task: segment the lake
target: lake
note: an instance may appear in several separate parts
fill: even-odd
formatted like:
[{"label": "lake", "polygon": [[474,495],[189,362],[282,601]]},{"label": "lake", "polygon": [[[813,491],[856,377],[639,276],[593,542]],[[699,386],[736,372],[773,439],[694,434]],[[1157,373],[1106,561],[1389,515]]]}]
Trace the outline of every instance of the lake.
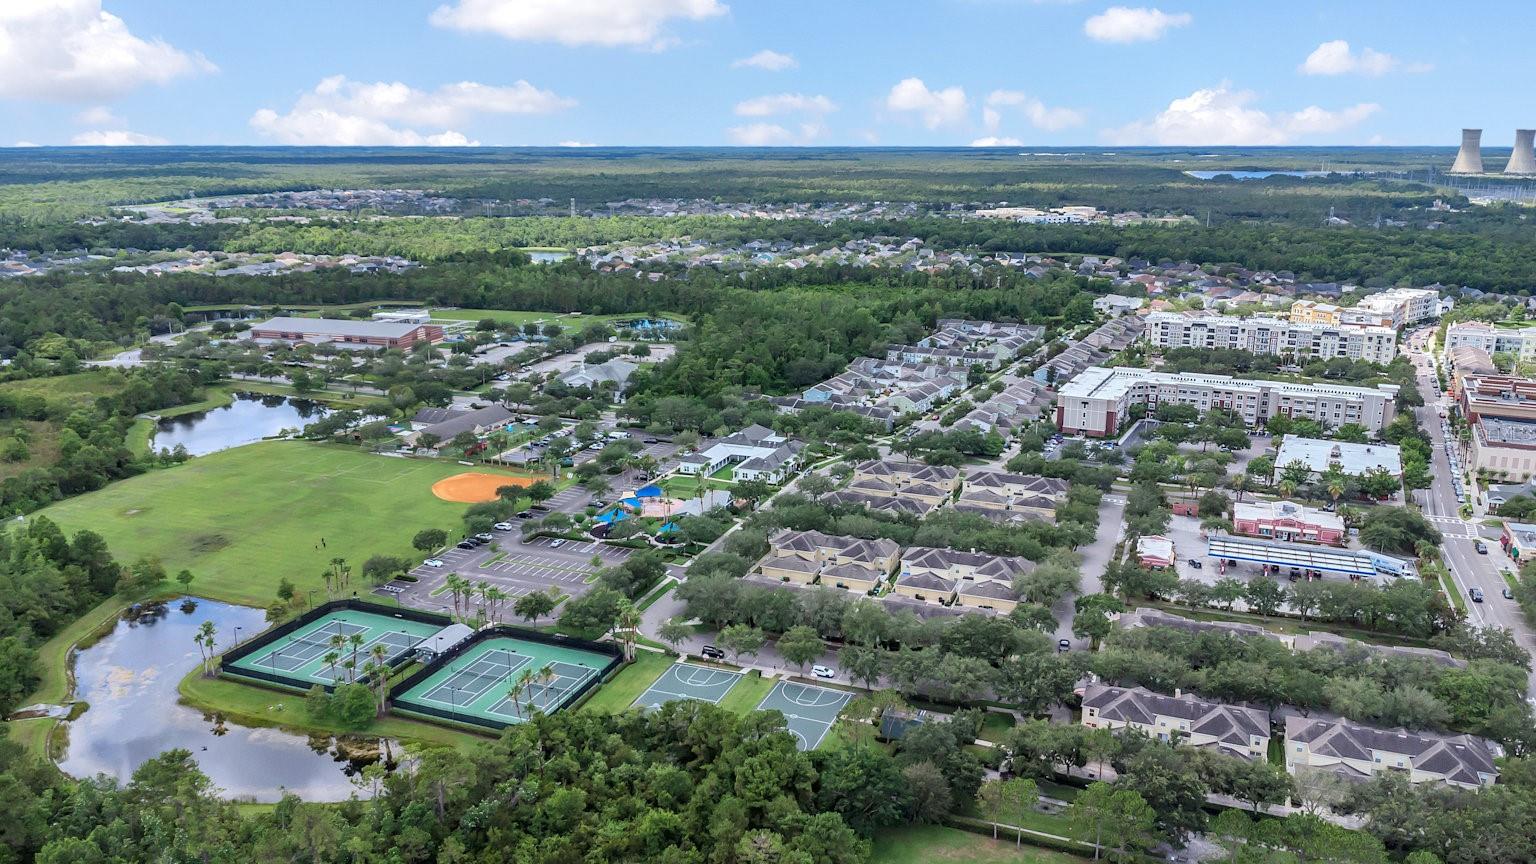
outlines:
[{"label": "lake", "polygon": [[571,253],[563,251],[527,251],[532,263],[552,263],[562,261],[571,257]]},{"label": "lake", "polygon": [[[179,703],[179,679],[202,662],[193,636],[205,620],[216,624],[221,652],[233,643],[237,626],[245,639],[266,627],[264,610],[196,599],[192,612],[183,611],[182,601],[172,601],[132,620],[120,619],[113,632],[75,656],[76,697],[91,706],[78,719],[60,726],[59,734],[67,733],[68,749],[59,768],[76,778],[105,774],[126,781],[140,764],[168,749],[185,748],[226,797],[263,802],[277,801],[286,790],[312,801],[343,801],[356,790],[348,778],[362,766],[339,754],[338,748],[375,753],[382,742],[375,737],[341,741],[325,736],[307,736],[277,729],[244,727]],[[283,701],[293,712],[302,711],[302,696]],[[397,754],[399,745],[384,742]]]},{"label": "lake", "polygon": [[1273,170],[1194,170],[1183,172],[1188,176],[1204,180],[1214,179],[1219,176],[1227,175],[1239,180],[1256,179],[1263,179],[1274,176],[1284,176],[1304,178],[1326,176],[1331,172],[1315,171]]},{"label": "lake", "polygon": [[279,433],[285,429],[299,429],[328,415],[331,410],[316,402],[279,396],[238,393],[229,405],[207,411],[191,413],[160,420],[150,442],[151,448],[156,451],[183,446],[192,456],[201,456],[221,450],[256,442]]}]

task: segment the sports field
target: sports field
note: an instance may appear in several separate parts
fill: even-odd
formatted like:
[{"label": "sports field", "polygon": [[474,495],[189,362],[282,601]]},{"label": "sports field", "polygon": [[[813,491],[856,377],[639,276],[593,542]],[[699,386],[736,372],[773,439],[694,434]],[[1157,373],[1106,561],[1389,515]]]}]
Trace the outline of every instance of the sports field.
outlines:
[{"label": "sports field", "polygon": [[[610,656],[561,645],[554,645],[495,635],[478,641],[424,680],[394,697],[397,705],[406,710],[418,705],[458,715],[467,722],[498,726],[521,722],[529,716],[529,707],[548,714],[568,704],[582,686],[602,673],[615,660]],[[517,683],[524,682],[526,686],[514,693]]]},{"label": "sports field", "polygon": [[795,737],[798,749],[815,750],[828,734],[844,707],[851,699],[853,694],[847,691],[794,682],[779,681],[758,706],[758,711],[778,710],[785,716],[789,732]]},{"label": "sports field", "polygon": [[[461,531],[464,505],[441,500],[431,493],[433,483],[465,471],[457,463],[391,458],[344,447],[297,441],[255,443],[200,457],[180,466],[151,472],[54,505],[39,512],[70,532],[86,528],[103,535],[116,558],[128,564],[141,556],[158,556],[171,575],[186,567],[194,574],[191,592],[216,599],[261,606],[272,603],[280,580],[287,577],[302,593],[316,588],[316,602],[324,600],[322,573],[337,556],[348,561],[357,575],[363,562],[374,553],[419,559],[422,555],[410,547],[410,538],[425,527]],[[358,574],[345,594],[370,590]]]},{"label": "sports field", "polygon": [[523,487],[532,485],[535,480],[530,477],[512,477],[499,473],[465,472],[438,481],[430,488],[433,494],[443,500],[462,503],[481,503],[497,500],[497,490],[508,485]]},{"label": "sports field", "polygon": [[[341,664],[356,658],[356,672],[359,677],[376,644],[386,647],[386,662],[393,662],[423,639],[437,633],[441,628],[433,624],[406,619],[383,616],[359,610],[343,609],[331,613],[229,664],[232,668],[256,670],[291,679],[301,685],[318,683],[331,684],[350,680],[350,673]],[[333,653],[340,656],[335,666],[327,662],[326,656]],[[351,639],[354,635],[362,637],[354,652]]]}]

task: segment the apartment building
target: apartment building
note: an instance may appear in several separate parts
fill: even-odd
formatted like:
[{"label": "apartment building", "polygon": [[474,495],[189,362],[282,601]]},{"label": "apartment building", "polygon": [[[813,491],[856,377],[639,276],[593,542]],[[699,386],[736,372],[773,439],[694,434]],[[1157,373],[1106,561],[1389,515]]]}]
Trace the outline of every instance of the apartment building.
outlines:
[{"label": "apartment building", "polygon": [[1286,767],[1292,774],[1306,768],[1330,771],[1349,779],[1367,779],[1377,774],[1397,772],[1413,783],[1437,782],[1468,789],[1494,784],[1498,776],[1492,745],[1487,740],[1465,734],[1451,735],[1374,727],[1343,720],[1327,720],[1289,715],[1286,719],[1285,738]]},{"label": "apartment building", "polygon": [[1346,358],[1385,364],[1395,359],[1397,331],[1383,327],[1348,327],[1335,324],[1303,323],[1259,316],[1246,318],[1216,315],[1188,316],[1176,313],[1159,312],[1148,315],[1146,334],[1149,344],[1162,349],[1186,347],[1209,349],[1229,349],[1290,358],[1299,364],[1316,359]]},{"label": "apartment building", "polygon": [[1033,570],[1035,565],[1023,558],[936,547],[910,547],[901,554],[899,573],[894,584],[895,593],[923,602],[974,607],[1008,613],[1019,602],[1012,586],[1014,579]]},{"label": "apartment building", "polygon": [[1125,688],[1095,683],[1086,686],[1082,701],[1082,725],[1092,728],[1133,729],[1164,742],[1179,741],[1184,744],[1250,760],[1265,759],[1271,734],[1268,713],[1253,708],[1203,700],[1177,690],[1171,697],[1139,687]]},{"label": "apartment building", "polygon": [[1297,323],[1331,325],[1340,325],[1341,306],[1309,300],[1298,300],[1293,303],[1290,310],[1290,320]]},{"label": "apartment building", "polygon": [[1396,330],[1402,326],[1402,319],[1395,308],[1384,312],[1361,306],[1347,307],[1307,300],[1299,300],[1292,304],[1289,315],[1289,320],[1296,323],[1352,327],[1385,327]]},{"label": "apartment building", "polygon": [[1484,418],[1494,418],[1524,421],[1536,421],[1536,380],[1505,375],[1460,375],[1459,398],[1464,415],[1470,423]]},{"label": "apartment building", "polygon": [[1168,373],[1128,367],[1090,367],[1059,389],[1055,423],[1063,432],[1098,437],[1113,437],[1129,415],[1132,405],[1145,405],[1149,414],[1162,404],[1193,405],[1203,412],[1219,407],[1236,413],[1254,427],[1278,415],[1311,419],[1331,428],[1350,423],[1358,424],[1377,434],[1394,418],[1397,384],[1383,384],[1370,388],[1237,379],[1228,376]]},{"label": "apartment building", "polygon": [[895,568],[901,548],[894,541],[883,539],[871,540],[812,531],[798,531],[784,528],[769,537],[769,551],[758,563],[756,568],[764,577],[806,585],[817,583],[852,591],[869,592]]},{"label": "apartment building", "polygon": [[1428,289],[1395,288],[1367,296],[1360,301],[1355,308],[1391,317],[1394,327],[1398,328],[1438,317],[1440,313],[1440,297],[1437,291]]},{"label": "apartment building", "polygon": [[1444,347],[1449,351],[1465,347],[1478,348],[1490,354],[1512,354],[1523,360],[1536,359],[1536,327],[1506,328],[1483,322],[1461,322],[1447,326]]}]

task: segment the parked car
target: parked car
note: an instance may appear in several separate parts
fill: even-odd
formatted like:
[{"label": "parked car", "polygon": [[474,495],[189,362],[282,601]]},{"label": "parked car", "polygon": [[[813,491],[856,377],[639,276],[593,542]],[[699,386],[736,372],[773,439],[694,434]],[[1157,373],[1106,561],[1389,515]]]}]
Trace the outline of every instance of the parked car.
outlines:
[{"label": "parked car", "polygon": [[1472,601],[1476,603],[1482,603],[1484,600],[1484,595],[1481,589],[1476,587],[1469,588],[1469,595]]},{"label": "parked car", "polygon": [[1512,600],[1514,599],[1514,595],[1512,589],[1506,586],[1502,590],[1502,594],[1505,599]]},{"label": "parked car", "polygon": [[533,519],[533,510],[519,510],[517,513],[517,518],[522,519]]},{"label": "parked car", "polygon": [[643,439],[643,443],[648,444],[652,444],[659,443],[658,439],[652,437],[648,437]]},{"label": "parked car", "polygon": [[551,541],[549,545],[552,548],[558,548],[564,545],[566,541],[562,538],[556,538]]},{"label": "parked car", "polygon": [[1194,569],[1202,569],[1203,565],[1201,561],[1191,558],[1187,562],[1190,567]]},{"label": "parked car", "polygon": [[712,645],[705,645],[700,650],[701,656],[712,659],[724,659],[726,655],[724,651]]},{"label": "parked car", "polygon": [[471,540],[468,539],[461,541],[456,544],[457,548],[469,550],[476,548],[477,544]]},{"label": "parked car", "polygon": [[[1478,554],[1488,554],[1488,548],[1486,544],[1480,540],[1475,542],[1474,547]],[[1460,499],[1461,495],[1458,495],[1458,499]]]},{"label": "parked car", "polygon": [[815,677],[823,679],[832,679],[836,677],[835,671],[829,667],[821,665],[813,665],[812,669],[812,673]]},{"label": "parked car", "polygon": [[424,566],[435,568],[440,568],[445,566],[445,562],[437,558],[430,558],[423,561]]},{"label": "parked car", "polygon": [[507,522],[498,522],[493,525],[493,528],[498,531],[510,531],[514,529],[514,524]]},{"label": "parked car", "polygon": [[493,534],[483,532],[475,534],[475,539],[488,543],[494,539]]}]

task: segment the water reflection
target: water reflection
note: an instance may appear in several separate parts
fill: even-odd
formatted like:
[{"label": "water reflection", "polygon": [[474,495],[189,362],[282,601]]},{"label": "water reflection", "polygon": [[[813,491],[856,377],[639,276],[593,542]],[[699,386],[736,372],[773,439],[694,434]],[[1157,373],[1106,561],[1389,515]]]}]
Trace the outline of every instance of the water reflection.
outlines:
[{"label": "water reflection", "polygon": [[320,419],[330,413],[330,409],[316,402],[279,396],[236,393],[233,403],[219,408],[160,420],[150,446],[156,451],[183,446],[191,455],[198,456],[258,441],[288,429],[299,429]]}]

